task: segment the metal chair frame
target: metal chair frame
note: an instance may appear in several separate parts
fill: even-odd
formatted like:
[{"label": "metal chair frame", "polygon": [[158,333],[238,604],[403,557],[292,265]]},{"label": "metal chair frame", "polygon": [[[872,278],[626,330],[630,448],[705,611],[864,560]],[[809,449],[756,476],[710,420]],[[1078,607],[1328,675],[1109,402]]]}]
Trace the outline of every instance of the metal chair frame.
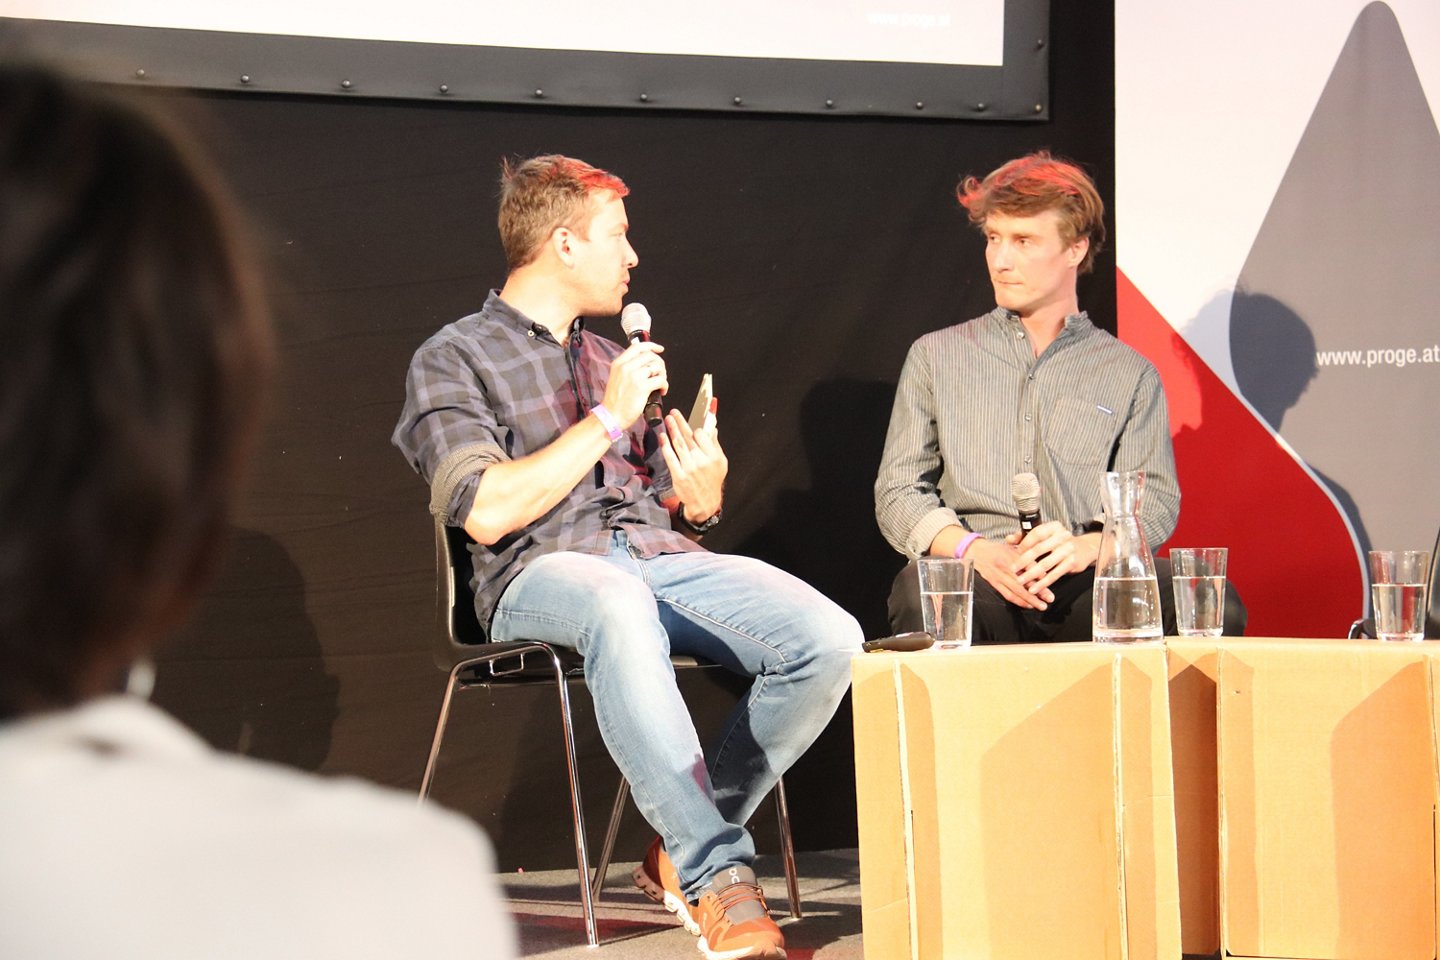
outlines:
[{"label": "metal chair frame", "polygon": [[[460,529],[435,521],[436,602],[437,625],[434,658],[438,667],[448,672],[448,680],[419,791],[419,802],[425,802],[431,789],[454,695],[462,688],[503,683],[554,682],[558,697],[569,784],[581,903],[588,945],[600,945],[594,909],[606,876],[629,793],[629,783],[621,776],[599,860],[591,874],[568,680],[582,675],[579,655],[540,641],[464,642],[463,636],[478,632],[467,578],[457,577],[456,564],[462,556],[468,564],[467,535]],[[781,777],[773,789],[791,917],[803,917],[784,783]],[[677,670],[688,668],[723,669],[717,665],[692,657],[676,655],[671,658]]]}]

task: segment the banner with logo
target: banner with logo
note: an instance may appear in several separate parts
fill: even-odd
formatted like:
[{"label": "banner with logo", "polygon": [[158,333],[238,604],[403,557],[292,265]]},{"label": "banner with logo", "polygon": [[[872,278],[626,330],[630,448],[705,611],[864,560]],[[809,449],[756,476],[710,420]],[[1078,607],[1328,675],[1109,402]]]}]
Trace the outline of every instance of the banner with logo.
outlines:
[{"label": "banner with logo", "polygon": [[1381,2],[1276,0],[1246,5],[1198,5],[1116,0],[1116,215],[1119,335],[1154,360],[1166,385],[1183,496],[1181,521],[1170,546],[1229,546],[1231,577],[1250,609],[1250,635],[1337,637],[1367,611],[1364,554],[1368,549],[1431,549],[1440,525],[1440,134],[1440,5],[1431,0]]}]

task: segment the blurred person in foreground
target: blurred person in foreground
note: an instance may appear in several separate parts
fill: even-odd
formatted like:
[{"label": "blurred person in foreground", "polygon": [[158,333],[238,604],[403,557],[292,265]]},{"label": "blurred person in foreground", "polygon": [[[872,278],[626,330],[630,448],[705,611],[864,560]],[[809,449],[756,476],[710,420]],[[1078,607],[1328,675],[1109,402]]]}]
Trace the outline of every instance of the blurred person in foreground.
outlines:
[{"label": "blurred person in foreground", "polygon": [[37,66],[0,65],[0,443],[6,462],[0,470],[0,955],[20,958],[274,958],[513,957],[513,932],[496,890],[488,841],[467,821],[359,781],[327,780],[218,752],[139,696],[119,691],[155,646],[181,622],[215,564],[253,438],[273,350],[257,282],[218,184],[179,135],[134,106]]},{"label": "blurred person in foreground", "polygon": [[[902,368],[875,490],[876,520],[889,543],[911,560],[894,581],[889,607],[893,630],[920,630],[922,621],[915,559],[922,556],[966,558],[974,564],[973,638],[976,644],[1091,640],[1093,580],[1104,522],[1102,478],[1106,471],[1145,471],[1140,523],[1152,551],[1160,548],[1177,526],[1181,499],[1170,437],[1166,397],[1156,368],[1138,352],[1095,325],[1078,305],[1077,277],[1090,271],[1105,238],[1104,206],[1092,178],[1076,165],[1040,152],[1009,161],[982,179],[967,177],[955,195],[986,240],[985,255],[997,307],[982,316],[929,333],[915,341]],[[1042,521],[1022,537],[1011,483],[1021,473],[1037,475]],[[1157,561],[1163,631],[1172,636],[1176,628],[1168,560]],[[1232,588],[1226,591],[1225,633],[1243,633],[1245,610]]]}]

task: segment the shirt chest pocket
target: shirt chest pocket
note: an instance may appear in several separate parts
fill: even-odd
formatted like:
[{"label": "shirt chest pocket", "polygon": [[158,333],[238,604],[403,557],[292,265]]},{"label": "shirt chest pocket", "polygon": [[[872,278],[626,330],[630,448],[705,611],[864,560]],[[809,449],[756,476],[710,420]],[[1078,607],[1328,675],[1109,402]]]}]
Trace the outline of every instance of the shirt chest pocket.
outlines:
[{"label": "shirt chest pocket", "polygon": [[1088,466],[1108,464],[1120,427],[1120,416],[1117,410],[1094,400],[1071,396],[1058,398],[1050,411],[1045,422],[1044,443],[1051,456],[1063,463]]}]

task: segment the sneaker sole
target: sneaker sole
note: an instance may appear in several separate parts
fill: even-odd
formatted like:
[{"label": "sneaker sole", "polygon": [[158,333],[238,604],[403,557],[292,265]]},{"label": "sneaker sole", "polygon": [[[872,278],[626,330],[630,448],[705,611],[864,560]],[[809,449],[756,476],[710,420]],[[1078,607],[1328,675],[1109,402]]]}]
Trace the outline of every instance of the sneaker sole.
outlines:
[{"label": "sneaker sole", "polygon": [[661,905],[676,917],[687,932],[698,937],[701,933],[698,921],[694,919],[691,908],[683,899],[668,891],[654,881],[644,869],[643,864],[632,870],[632,879],[636,887],[648,898]]},{"label": "sneaker sole", "polygon": [[715,951],[710,948],[705,937],[701,936],[697,943],[697,947],[708,960],[786,960],[786,954],[783,948],[776,948],[769,950],[751,947],[725,951]]}]

